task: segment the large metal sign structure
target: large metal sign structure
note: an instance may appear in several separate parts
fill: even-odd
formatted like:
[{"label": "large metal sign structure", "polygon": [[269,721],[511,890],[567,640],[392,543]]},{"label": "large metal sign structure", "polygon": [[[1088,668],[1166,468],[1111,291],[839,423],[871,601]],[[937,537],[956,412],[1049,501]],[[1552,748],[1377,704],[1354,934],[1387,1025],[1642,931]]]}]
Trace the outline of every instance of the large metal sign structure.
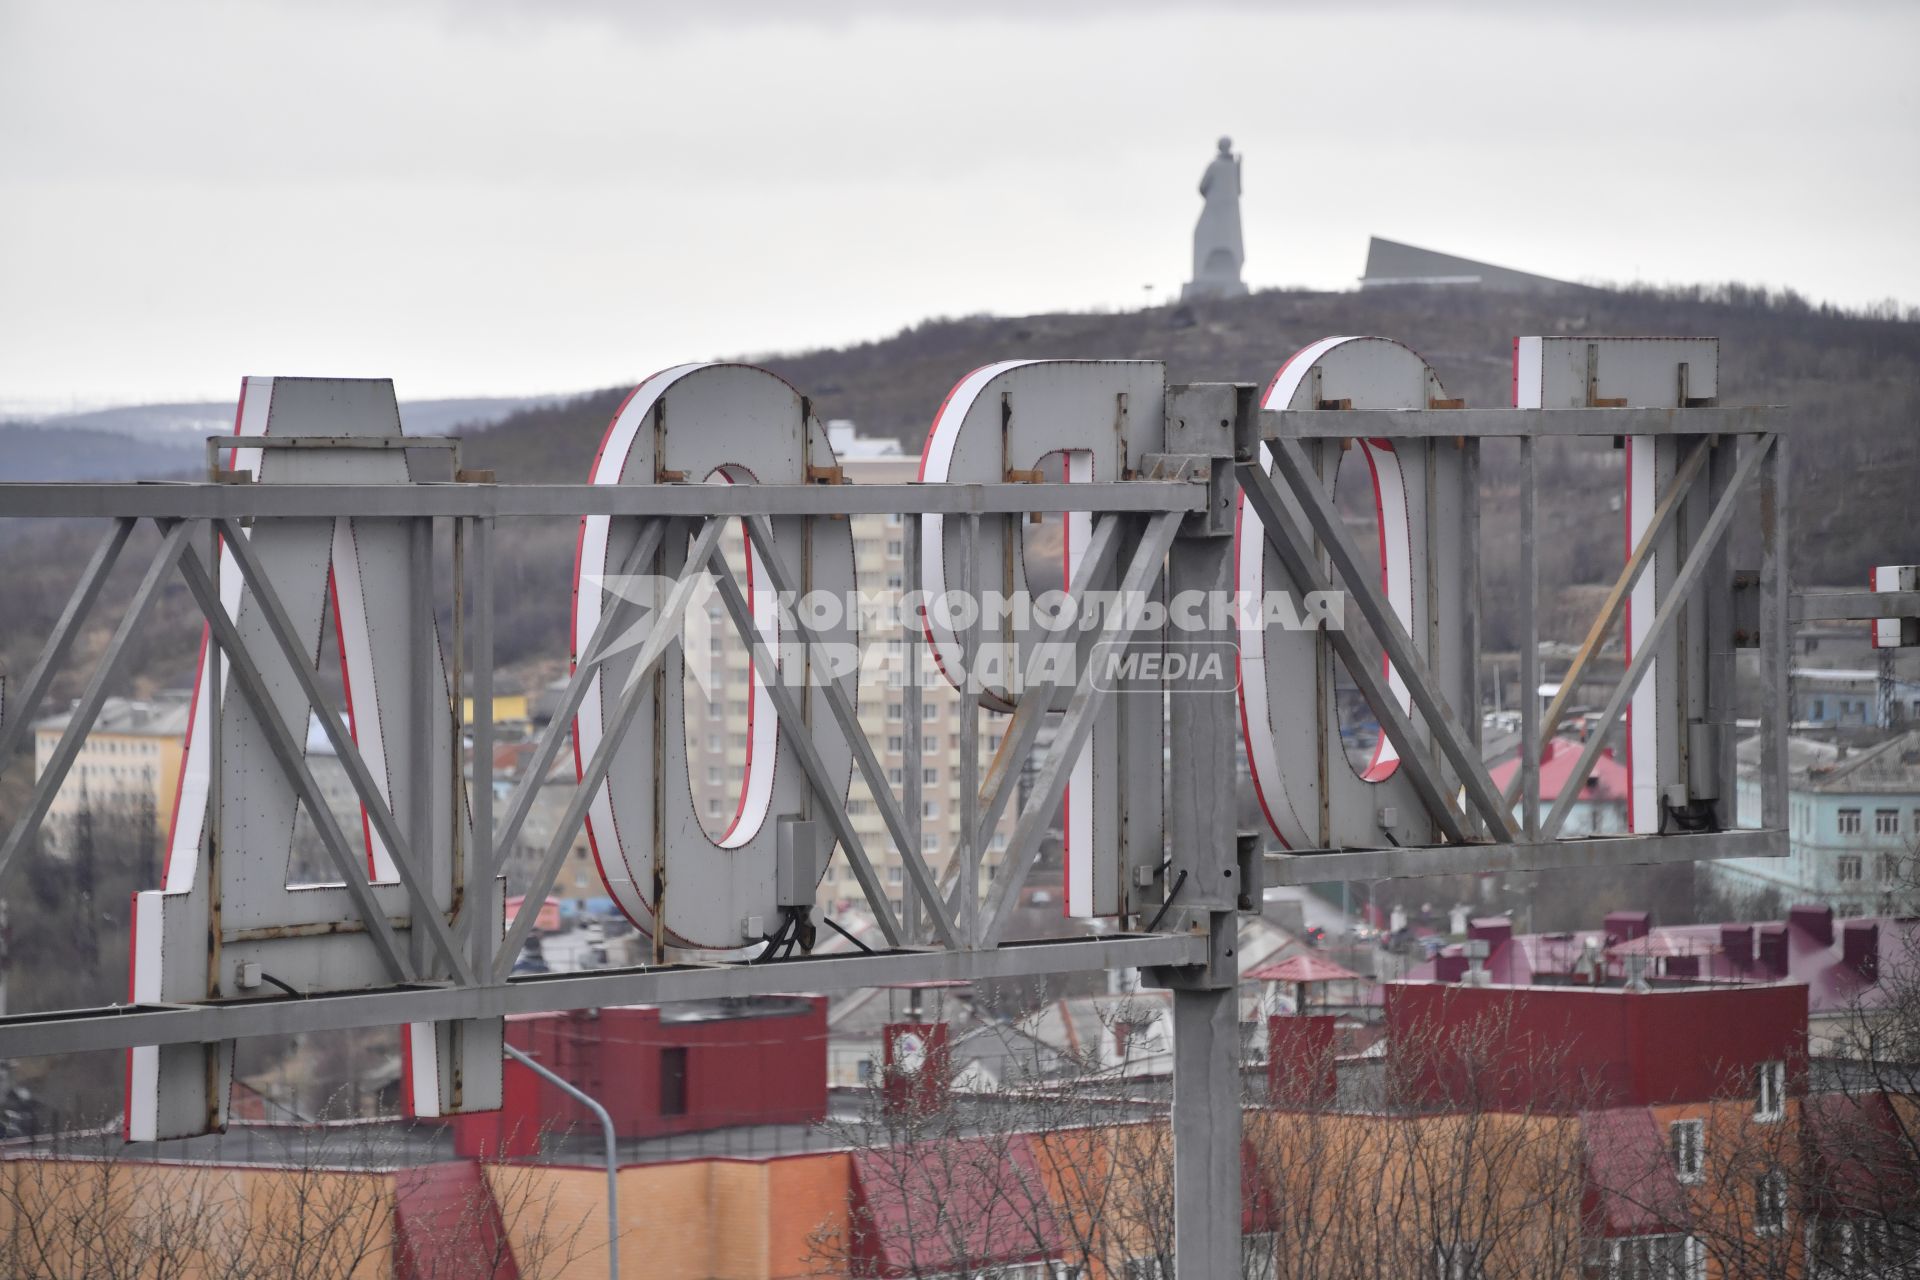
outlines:
[{"label": "large metal sign structure", "polygon": [[[1237,1273],[1240,1194],[1236,922],[1268,883],[1785,854],[1787,588],[1784,410],[1721,406],[1711,342],[1522,337],[1515,346],[1515,409],[1462,408],[1417,354],[1382,338],[1327,338],[1286,360],[1270,385],[1172,384],[1152,361],[1009,361],[968,374],[936,415],[917,484],[848,485],[803,391],[745,365],[682,365],[645,381],[616,414],[585,484],[502,486],[483,473],[419,471],[449,441],[401,437],[388,383],[249,379],[232,450],[206,484],[0,486],[0,518],[99,518],[110,525],[0,729],[5,764],[140,526],[152,524],[159,542],[0,856],[0,873],[29,847],[156,597],[178,574],[208,622],[186,772],[164,885],[139,897],[134,985],[128,1005],[0,1018],[0,1056],[129,1050],[128,1133],[142,1138],[220,1126],[233,1041],[251,1036],[407,1024],[411,1104],[425,1115],[498,1105],[501,1018],[524,1011],[1136,966],[1174,992],[1177,1267],[1190,1276]],[[1564,686],[1571,689],[1624,613],[1628,670],[1590,733],[1589,755],[1624,716],[1634,748],[1634,834],[1566,840],[1566,799],[1540,814],[1537,760],[1566,708],[1528,703],[1514,793],[1493,784],[1478,751],[1479,453],[1486,437],[1518,437],[1522,454],[1522,687],[1538,686],[1535,445],[1557,435],[1630,441],[1624,566]],[[899,515],[914,613],[902,620],[908,753],[918,752],[920,656],[984,711],[962,718],[960,840],[937,868],[923,853],[918,769],[896,788],[860,727],[855,676],[833,657],[846,631],[768,603],[800,592],[857,588],[846,516]],[[493,783],[494,544],[507,518],[578,524],[571,677],[515,788],[497,807]],[[581,784],[530,874],[529,901],[545,897],[576,834],[586,829],[610,894],[655,939],[654,964],[574,974],[510,975],[535,913],[503,920],[500,868],[524,831],[538,783],[571,748]],[[679,647],[692,590],[708,582],[752,659],[750,762],[732,827],[710,838],[687,803]],[[818,919],[813,890],[830,855],[848,859],[886,946],[873,954],[778,957]],[[1072,914],[1111,918],[1106,932],[1073,940],[1008,941],[1019,894],[1056,819],[1062,822]],[[1062,605],[1080,625],[948,609],[946,599],[1019,591],[1029,576],[1020,526],[1037,515],[1063,521]],[[1761,649],[1764,804],[1760,830],[1733,826],[1733,650],[1749,642]],[[1184,645],[1237,649],[1241,682],[1185,672],[1118,686],[1089,655]],[[909,887],[898,913],[846,810],[855,772],[877,802]],[[1329,693],[1343,665],[1382,725],[1381,745],[1363,770],[1347,768]],[[343,762],[365,820],[357,833],[332,820],[304,755],[309,714]],[[288,834],[296,805],[308,811],[339,878],[325,885],[288,884]],[[1365,466],[1379,520],[1368,546],[1356,546],[1332,500],[1338,466]],[[1752,593],[1737,590],[1724,535],[1755,489],[1765,556]],[[1911,617],[1917,594],[1887,590],[1802,606],[1806,616]],[[1343,626],[1284,627],[1257,602],[1268,592],[1343,604]],[[323,626],[344,655],[347,710],[331,708],[313,670]],[[1266,830],[1235,827],[1236,754],[1244,746]],[[981,849],[1009,806],[1018,813],[999,873],[983,884]],[[976,776],[979,715],[1005,715],[999,754]],[[1017,768],[1049,726],[1053,743],[1022,806]],[[730,571],[720,538],[737,521],[749,547],[743,582]],[[433,587],[452,581],[452,636],[435,632]],[[687,947],[730,949],[742,962],[679,958]]]}]

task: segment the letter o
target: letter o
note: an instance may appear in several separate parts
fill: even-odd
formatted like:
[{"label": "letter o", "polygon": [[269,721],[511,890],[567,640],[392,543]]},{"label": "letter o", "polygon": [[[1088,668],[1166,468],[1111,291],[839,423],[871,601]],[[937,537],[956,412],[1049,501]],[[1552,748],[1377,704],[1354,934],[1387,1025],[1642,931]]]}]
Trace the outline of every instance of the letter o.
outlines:
[{"label": "letter o", "polygon": [[[727,726],[747,739],[747,768],[734,821],[719,841],[706,836],[695,808],[685,742],[682,651],[676,644],[663,660],[659,695],[649,691],[588,811],[587,831],[596,864],[609,894],[636,926],[679,946],[729,950],[754,943],[743,922],[758,917],[769,931],[777,920],[776,865],[777,816],[809,813],[813,799],[800,763],[784,750],[773,702],[755,670],[747,722]],[[591,484],[653,485],[677,477],[709,482],[805,484],[809,468],[834,465],[829,439],[796,390],[770,372],[739,364],[689,364],[668,369],[642,382],[615,413],[592,468]],[[785,515],[772,518],[776,554],[798,591],[821,590],[846,598],[856,586],[850,522]],[[598,625],[605,602],[604,575],[617,574],[639,535],[639,519],[590,515],[583,519],[575,567],[572,658]],[[597,673],[573,725],[577,770],[582,773],[600,744],[639,647],[617,645]],[[747,594],[761,638],[779,655],[778,603],[768,589],[754,589],[764,570],[757,554],[749,556]],[[851,780],[852,751],[837,733],[813,738],[842,804]],[[651,573],[670,580],[683,572],[690,536],[670,534]],[[819,635],[828,646],[856,643],[845,611]],[[804,688],[814,724],[832,723],[823,688]],[[640,590],[660,591],[659,580]]]}]

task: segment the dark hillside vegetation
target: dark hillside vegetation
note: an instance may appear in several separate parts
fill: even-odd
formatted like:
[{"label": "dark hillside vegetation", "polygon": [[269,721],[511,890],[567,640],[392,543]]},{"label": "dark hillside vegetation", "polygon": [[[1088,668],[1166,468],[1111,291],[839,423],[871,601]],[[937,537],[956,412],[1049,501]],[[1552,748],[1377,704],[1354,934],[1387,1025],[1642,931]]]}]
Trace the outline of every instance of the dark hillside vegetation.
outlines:
[{"label": "dark hillside vegetation", "polygon": [[[752,358],[811,396],[822,418],[852,418],[865,434],[894,437],[915,453],[945,392],[969,370],[994,360],[1018,357],[1160,358],[1173,381],[1234,380],[1264,384],[1292,351],[1331,333],[1393,336],[1416,349],[1436,368],[1449,392],[1479,407],[1510,403],[1511,341],[1516,334],[1653,334],[1721,337],[1721,402],[1793,405],[1793,566],[1801,583],[1862,583],[1871,564],[1914,560],[1914,492],[1920,485],[1920,322],[1815,309],[1790,294],[1726,286],[1528,295],[1416,289],[1339,293],[1269,291],[1238,299],[1114,314],[1083,313],[931,320],[886,339],[840,349]],[[1619,464],[1603,445],[1543,447],[1543,581],[1548,590],[1609,575],[1622,559],[1620,521],[1610,504],[1620,490]],[[502,481],[584,478],[602,433],[626,393],[623,386],[512,417],[468,440],[469,465],[496,468]],[[1517,565],[1516,448],[1493,446],[1484,461],[1486,576],[1494,584]],[[571,556],[572,533],[544,529],[505,547],[526,566],[513,572],[514,583],[541,584]],[[503,620],[503,652],[546,635],[564,637],[557,627]],[[1489,591],[1488,639],[1496,649],[1510,644],[1503,591]],[[1751,531],[1735,528],[1743,564],[1753,558]]]},{"label": "dark hillside vegetation", "polygon": [[[1914,561],[1915,492],[1920,490],[1920,323],[1879,314],[1844,314],[1755,288],[1723,287],[1522,295],[1439,289],[1322,293],[1270,290],[1238,299],[1136,311],[929,320],[885,339],[833,350],[751,357],[809,394],[822,418],[850,418],[868,435],[891,436],[916,452],[928,423],[953,383],[976,366],[1008,357],[1163,358],[1172,381],[1233,380],[1263,384],[1293,350],[1328,334],[1370,332],[1403,340],[1432,362],[1450,393],[1482,407],[1508,403],[1512,338],[1525,333],[1719,335],[1722,402],[1793,405],[1792,557],[1797,582],[1862,584],[1873,563]],[[1599,445],[1542,448],[1542,575],[1545,592],[1609,577],[1622,559],[1618,454]],[[501,661],[554,667],[565,658],[567,603],[575,529],[550,520],[502,528],[497,643]],[[584,480],[600,438],[629,385],[524,410],[467,436],[466,466],[495,469],[502,483]],[[0,642],[0,670],[25,673],[92,541],[74,531],[48,531],[7,540],[0,575],[11,616]],[[1494,445],[1485,458],[1484,559],[1490,647],[1510,645],[1506,581],[1517,562],[1516,449]],[[131,669],[143,688],[182,684],[189,676],[197,631],[182,590],[168,593]],[[1736,528],[1740,564],[1752,562],[1751,534]],[[78,693],[77,675],[55,688],[56,699]]]}]

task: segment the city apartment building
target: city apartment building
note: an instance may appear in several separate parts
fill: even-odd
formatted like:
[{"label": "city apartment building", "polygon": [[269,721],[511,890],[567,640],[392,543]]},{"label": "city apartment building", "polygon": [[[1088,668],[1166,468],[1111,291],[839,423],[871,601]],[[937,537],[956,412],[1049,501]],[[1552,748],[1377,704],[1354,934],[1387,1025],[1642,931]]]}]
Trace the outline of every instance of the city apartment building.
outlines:
[{"label": "city apartment building", "polygon": [[[704,625],[689,627],[689,668],[701,666],[696,647],[705,645],[706,690],[690,677],[685,694],[690,784],[705,833],[716,841],[724,836],[738,807],[747,765],[750,660],[718,598],[708,601]],[[922,649],[921,754],[913,760],[906,755],[905,693],[896,681],[861,680],[857,691],[860,722],[898,796],[910,767],[921,771],[923,853],[937,874],[960,841],[961,708],[958,693],[937,672]],[[904,518],[898,515],[851,516],[857,583],[862,594],[898,596],[906,582]],[[828,424],[835,453],[849,483],[904,483],[916,478],[919,460],[894,441],[859,436],[850,422]],[[898,911],[908,888],[903,862],[872,795],[856,769],[848,803],[849,817]],[[848,861],[836,853],[820,889],[819,902],[828,911],[859,905],[865,900]],[[997,748],[1008,717],[981,712],[978,746],[982,777]],[[1015,806],[1009,805],[981,857],[988,876],[999,864],[1014,824]],[[861,632],[863,671],[881,659],[872,650],[889,645],[898,659],[898,631],[885,635]],[[741,534],[734,529],[724,543],[735,573],[744,579],[745,551]]]},{"label": "city apartment building", "polygon": [[[170,822],[176,795],[190,704],[184,695],[167,695],[152,699],[108,698],[73,762],[48,811],[41,833],[43,847],[62,855],[70,853],[75,820],[87,811],[96,816],[141,816],[163,835]],[[70,712],[39,720],[34,726],[36,779],[43,775],[70,721]]]}]

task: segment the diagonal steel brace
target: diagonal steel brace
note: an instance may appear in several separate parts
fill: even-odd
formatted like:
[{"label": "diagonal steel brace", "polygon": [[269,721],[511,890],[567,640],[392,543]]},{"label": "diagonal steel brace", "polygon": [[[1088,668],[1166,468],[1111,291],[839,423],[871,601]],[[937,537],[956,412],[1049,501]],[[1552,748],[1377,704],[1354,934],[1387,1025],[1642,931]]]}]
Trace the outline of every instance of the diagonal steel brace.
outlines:
[{"label": "diagonal steel brace", "polygon": [[[1399,750],[1402,766],[1407,770],[1410,783],[1448,842],[1458,844],[1468,842],[1457,809],[1434,775],[1412,723],[1374,663],[1366,662],[1345,630],[1329,629],[1326,634],[1365,698],[1380,720],[1382,729]],[[1306,592],[1330,590],[1312,550],[1294,524],[1270,476],[1256,464],[1235,464],[1241,490],[1262,520],[1266,536],[1295,582]]]},{"label": "diagonal steel brace", "polygon": [[132,518],[121,517],[94,551],[35,664],[20,687],[15,704],[0,731],[0,773],[12,761],[58,666],[64,661],[75,635],[94,605],[136,522]]},{"label": "diagonal steel brace", "polygon": [[[908,877],[925,904],[942,943],[949,948],[957,945],[954,922],[940,897],[932,873],[916,843],[879,760],[861,726],[845,677],[833,675],[830,665],[823,665],[822,688],[834,717],[858,764],[904,863]],[[772,588],[783,596],[794,595],[792,580],[777,555],[772,528],[767,516],[744,517],[745,526]],[[792,621],[809,653],[823,648],[820,637],[796,614]]]},{"label": "diagonal steel brace", "polygon": [[[1096,667],[1090,662],[1080,676],[1034,791],[1022,809],[992,891],[979,945],[989,948],[997,946],[1011,920],[1018,894],[1037,859],[1040,839],[1060,805],[1077,758],[1086,745],[1110,689],[1094,679]],[[1183,515],[1167,511],[1152,518],[1139,542],[1119,587],[1119,606],[1107,615],[1094,646],[1095,651],[1134,631],[1144,613],[1152,585],[1179,530]]]},{"label": "diagonal steel brace", "polygon": [[[531,877],[523,905],[502,941],[494,963],[495,980],[507,979],[538,913],[526,906],[544,899],[555,881],[566,854],[604,782],[614,757],[646,698],[651,694],[652,672],[681,638],[683,618],[709,554],[716,550],[726,521],[717,517],[703,522],[682,572],[662,606],[628,676],[607,729],[588,763],[572,798],[552,834],[539,866]],[[654,920],[656,932],[662,923]]]},{"label": "diagonal steel brace", "polygon": [[1446,758],[1489,831],[1502,838],[1513,838],[1512,816],[1482,762],[1415,649],[1412,640],[1373,579],[1359,564],[1339,517],[1297,442],[1282,440],[1271,446],[1274,461],[1325,549],[1348,592],[1375,633]]},{"label": "diagonal steel brace", "polygon": [[[718,589],[739,636],[749,646],[754,667],[774,703],[781,730],[803,768],[840,845],[844,849],[888,946],[899,947],[903,939],[884,888],[845,811],[845,795],[834,795],[825,764],[807,732],[803,712],[791,689],[782,683],[778,665],[754,623],[751,610],[725,559],[723,551],[715,544],[707,558]],[[951,917],[935,917],[943,921],[951,937]]]},{"label": "diagonal steel brace", "polygon": [[[390,977],[397,982],[411,981],[415,975],[401,951],[398,940],[367,879],[365,864],[351,853],[346,837],[305,761],[303,742],[296,741],[281,719],[234,622],[221,603],[219,591],[190,547],[178,560],[183,578],[207,622],[215,656],[223,656],[251,709],[267,735],[269,748],[306,807],[329,855]],[[173,530],[183,534],[191,525],[182,520]],[[210,813],[209,822],[218,822],[218,816]],[[212,669],[221,670],[216,659]],[[218,770],[218,760],[209,765]]]},{"label": "diagonal steel brace", "polygon": [[[476,977],[463,951],[456,943],[421,876],[425,868],[415,860],[416,850],[402,837],[399,826],[337,709],[324,695],[290,619],[245,532],[225,518],[215,524],[286,663],[318,719],[344,770],[368,819],[393,856],[395,867],[409,898],[414,926],[423,930],[459,982],[472,983]],[[251,653],[229,650],[227,659],[237,666],[254,662]],[[185,562],[202,571],[197,551],[190,549]],[[268,712],[255,708],[265,720]]]},{"label": "diagonal steel brace", "polygon": [[[596,628],[578,656],[565,691],[511,795],[496,839],[489,833],[479,838],[482,846],[492,850],[491,866],[482,869],[482,874],[496,874],[519,835],[543,784],[597,675],[607,640],[639,603],[615,592],[611,604],[603,610]],[[624,578],[637,574],[657,553],[667,525],[664,519],[648,519],[620,571]]]},{"label": "diagonal steel brace", "polygon": [[[1657,507],[1651,521],[1606,597],[1569,669],[1560,681],[1559,689],[1540,722],[1538,736],[1541,741],[1551,741],[1582,677],[1622,612],[1628,598],[1652,560],[1654,544],[1662,536],[1699,475],[1717,437],[1701,439],[1684,460],[1668,490]],[[1524,777],[1517,771],[1502,794],[1510,806],[1516,798]]]},{"label": "diagonal steel brace", "polygon": [[[1740,461],[1672,583],[1639,648],[1605,706],[1570,777],[1587,778],[1605,740],[1643,678],[1653,665],[1660,641],[1687,604],[1690,593],[1730,525],[1742,489],[1772,451],[1778,436],[1770,434],[1761,437]],[[1541,827],[1540,840],[1554,840],[1580,793],[1580,787],[1564,787]]]},{"label": "diagonal steel brace", "polygon": [[128,639],[144,619],[161,584],[180,559],[186,543],[184,530],[169,530],[130,601],[128,608],[101,658],[54,751],[35,783],[26,812],[21,815],[0,850],[0,878],[4,875],[19,850],[34,837],[104,704],[109,686],[122,666]]},{"label": "diagonal steel brace", "polygon": [[[1020,763],[1025,760],[1052,705],[1052,699],[1035,692],[1021,698],[979,789],[978,816],[972,835],[962,834],[970,842],[953,852],[939,882],[949,885],[949,907],[959,905],[965,888],[962,874],[969,849],[983,849],[1018,785]],[[1098,583],[1106,577],[1118,557],[1121,517],[1107,514],[1098,520],[1067,590],[1068,599],[1079,607]],[[1040,671],[1055,660],[1059,646],[1075,643],[1072,633],[1064,633],[1036,648],[1029,661],[1029,671]],[[963,700],[973,697],[971,690],[962,690]]]}]

